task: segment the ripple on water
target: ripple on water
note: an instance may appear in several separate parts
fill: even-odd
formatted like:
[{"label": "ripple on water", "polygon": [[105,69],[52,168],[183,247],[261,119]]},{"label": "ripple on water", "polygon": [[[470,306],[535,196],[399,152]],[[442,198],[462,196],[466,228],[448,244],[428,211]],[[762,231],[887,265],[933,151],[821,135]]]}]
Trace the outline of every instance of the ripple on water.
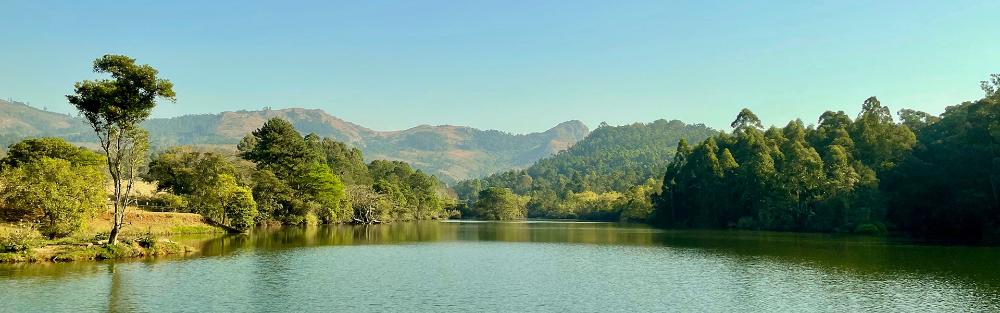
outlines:
[{"label": "ripple on water", "polygon": [[[110,263],[88,262],[0,268],[0,311],[23,312],[131,311],[246,312],[352,311],[443,312],[493,311],[570,311],[577,312],[638,311],[711,312],[752,311],[835,312],[878,311],[917,312],[999,311],[995,280],[969,278],[970,274],[943,272],[937,264],[886,266],[898,254],[884,249],[834,250],[848,260],[814,257],[830,251],[826,245],[819,248],[797,247],[792,250],[762,248],[761,243],[743,241],[722,245],[714,241],[687,241],[655,237],[663,234],[652,229],[591,224],[570,225],[526,224],[505,227],[528,233],[486,238],[504,230],[483,231],[477,227],[493,227],[485,224],[459,224],[453,233],[433,228],[434,240],[426,240],[428,230],[418,228],[420,240],[393,240],[387,244],[365,244],[354,239],[344,244],[295,244],[296,248],[255,242],[212,257]],[[325,243],[324,238],[305,237],[313,242]],[[317,232],[323,236],[335,236],[339,232]],[[476,234],[475,241],[461,236]]]}]

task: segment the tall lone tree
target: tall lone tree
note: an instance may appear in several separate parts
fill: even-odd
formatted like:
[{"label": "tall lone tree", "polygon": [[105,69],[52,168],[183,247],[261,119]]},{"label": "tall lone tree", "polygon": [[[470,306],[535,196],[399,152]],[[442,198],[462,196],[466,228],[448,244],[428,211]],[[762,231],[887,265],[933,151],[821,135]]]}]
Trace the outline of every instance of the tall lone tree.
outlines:
[{"label": "tall lone tree", "polygon": [[147,132],[138,125],[149,117],[158,97],[173,102],[175,98],[172,83],[168,80],[157,78],[158,71],[149,65],[137,65],[134,59],[126,56],[109,54],[96,59],[93,64],[93,71],[112,75],[110,79],[87,80],[75,83],[74,94],[66,95],[68,99],[90,123],[97,135],[102,149],[106,155],[106,161],[113,185],[114,222],[109,238],[109,244],[115,244],[123,222],[125,210],[137,171],[148,150]]}]

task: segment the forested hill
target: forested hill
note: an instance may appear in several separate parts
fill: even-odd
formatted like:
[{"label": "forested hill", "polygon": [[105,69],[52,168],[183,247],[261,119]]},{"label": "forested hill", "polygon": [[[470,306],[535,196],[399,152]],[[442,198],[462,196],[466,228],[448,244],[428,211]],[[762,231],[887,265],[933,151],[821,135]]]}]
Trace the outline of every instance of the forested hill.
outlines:
[{"label": "forested hill", "polygon": [[[151,144],[156,148],[190,144],[234,146],[247,134],[271,118],[278,117],[288,120],[303,134],[311,133],[341,141],[363,150],[367,160],[384,159],[405,161],[446,181],[455,181],[511,169],[527,167],[537,160],[569,147],[586,136],[590,130],[580,121],[564,122],[544,132],[518,135],[492,130],[483,130],[460,126],[433,126],[423,125],[400,131],[377,131],[340,119],[321,110],[293,108],[292,109],[225,112],[218,114],[186,115],[181,117],[151,119],[142,124],[150,133]],[[62,137],[77,143],[85,143],[94,141],[91,131],[81,118],[40,110],[24,104],[0,100],[0,142],[4,147],[26,137],[49,136]]]},{"label": "forested hill", "polygon": [[659,181],[680,139],[697,142],[717,134],[717,131],[701,124],[686,124],[678,120],[669,121],[661,119],[647,124],[642,123],[620,126],[609,126],[604,123],[583,140],[567,150],[540,160],[525,170],[515,170],[496,174],[485,178],[463,181],[455,187],[461,199],[476,201],[478,192],[488,187],[507,187],[517,194],[532,196],[528,215],[555,217],[545,212],[539,212],[531,208],[555,207],[556,203],[573,193],[591,192],[595,193],[624,192],[631,187],[644,184],[648,179]]}]

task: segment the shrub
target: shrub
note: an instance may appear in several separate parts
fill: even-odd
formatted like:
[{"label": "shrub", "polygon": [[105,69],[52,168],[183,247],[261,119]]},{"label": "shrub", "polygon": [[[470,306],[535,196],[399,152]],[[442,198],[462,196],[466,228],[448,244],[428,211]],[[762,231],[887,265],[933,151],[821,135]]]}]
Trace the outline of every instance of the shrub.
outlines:
[{"label": "shrub", "polygon": [[92,260],[97,259],[97,257],[101,252],[105,248],[98,246],[90,246],[92,247],[81,248],[72,250],[60,253],[52,257],[52,261],[60,262],[82,260]]},{"label": "shrub", "polygon": [[883,225],[879,224],[865,223],[867,224],[860,224],[856,227],[854,232],[860,234],[868,234],[872,235],[881,234],[885,233],[885,228]]},{"label": "shrub", "polygon": [[146,248],[145,255],[155,256],[160,255],[164,255],[180,253],[187,251],[184,246],[172,241],[157,241],[151,246]]},{"label": "shrub", "polygon": [[0,252],[16,252],[25,251],[31,249],[37,240],[41,239],[41,235],[35,230],[29,227],[13,227],[6,229],[0,229]]},{"label": "shrub", "polygon": [[736,224],[736,228],[743,229],[755,229],[756,227],[756,223],[752,217],[745,217],[747,216],[739,218]]},{"label": "shrub", "polygon": [[0,202],[5,218],[28,221],[38,224],[41,233],[51,238],[66,236],[81,228],[85,220],[105,205],[104,175],[95,166],[73,166],[66,160],[44,157],[21,164],[17,167],[5,170],[0,178]]},{"label": "shrub", "polygon": [[159,239],[149,233],[146,233],[135,238],[134,241],[135,242],[140,246],[144,248],[150,248],[154,246],[158,240]]},{"label": "shrub", "polygon": [[108,232],[99,232],[95,234],[93,238],[93,241],[97,242],[98,241],[105,241],[109,240],[110,236],[110,233]]},{"label": "shrub", "polygon": [[100,250],[96,258],[99,259],[117,259],[131,257],[135,257],[142,256],[142,251],[138,249],[134,245],[126,244],[116,244],[105,246]]}]

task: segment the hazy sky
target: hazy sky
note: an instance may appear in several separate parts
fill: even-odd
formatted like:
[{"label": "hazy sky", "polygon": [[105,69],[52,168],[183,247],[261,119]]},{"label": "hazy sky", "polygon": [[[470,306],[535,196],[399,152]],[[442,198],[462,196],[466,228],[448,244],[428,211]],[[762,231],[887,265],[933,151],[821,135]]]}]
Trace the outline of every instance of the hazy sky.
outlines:
[{"label": "hazy sky", "polygon": [[905,106],[938,114],[947,106],[982,96],[977,83],[1000,69],[1000,1],[763,1],[759,2],[585,1],[270,1],[266,3],[207,1],[0,1],[0,96],[61,112],[73,111],[65,99],[75,81],[92,77],[91,60],[106,53],[124,53],[160,69],[162,77],[173,80],[179,101],[156,107],[154,117],[245,109],[298,107],[321,108],[334,115],[379,130],[397,130],[421,124],[454,124],[522,133],[544,130],[564,120],[580,119],[593,128],[603,120],[613,125],[664,118],[725,128],[741,108],[749,107],[767,123],[782,125],[798,116],[811,124],[823,110],[836,109],[855,114],[866,97],[875,95],[894,111]]}]

